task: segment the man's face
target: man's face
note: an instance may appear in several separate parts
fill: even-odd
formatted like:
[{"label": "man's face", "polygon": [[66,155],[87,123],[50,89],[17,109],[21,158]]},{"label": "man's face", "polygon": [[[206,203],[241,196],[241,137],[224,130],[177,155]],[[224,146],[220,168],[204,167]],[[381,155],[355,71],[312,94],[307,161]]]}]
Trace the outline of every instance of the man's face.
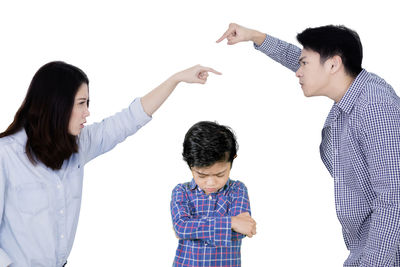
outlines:
[{"label": "man's face", "polygon": [[320,57],[319,53],[313,51],[308,49],[303,49],[299,61],[300,66],[296,73],[296,77],[299,77],[299,82],[303,91],[304,95],[308,97],[313,96],[319,96],[326,95],[327,89],[328,91],[329,77],[331,66],[330,60],[326,60],[325,62],[321,64]]},{"label": "man's face", "polygon": [[194,179],[196,183],[207,195],[211,193],[215,193],[225,185],[228,181],[231,167],[231,163],[225,161],[223,162],[217,162],[210,166],[204,167],[192,167],[191,169]]}]

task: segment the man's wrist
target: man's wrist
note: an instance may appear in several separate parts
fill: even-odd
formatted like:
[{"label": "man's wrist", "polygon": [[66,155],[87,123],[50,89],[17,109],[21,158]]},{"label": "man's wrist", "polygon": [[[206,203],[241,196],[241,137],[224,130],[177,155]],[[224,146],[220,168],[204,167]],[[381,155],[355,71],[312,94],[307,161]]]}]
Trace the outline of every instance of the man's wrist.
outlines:
[{"label": "man's wrist", "polygon": [[258,46],[260,46],[264,41],[266,37],[266,34],[255,30],[253,30],[251,36],[251,41],[252,41]]}]

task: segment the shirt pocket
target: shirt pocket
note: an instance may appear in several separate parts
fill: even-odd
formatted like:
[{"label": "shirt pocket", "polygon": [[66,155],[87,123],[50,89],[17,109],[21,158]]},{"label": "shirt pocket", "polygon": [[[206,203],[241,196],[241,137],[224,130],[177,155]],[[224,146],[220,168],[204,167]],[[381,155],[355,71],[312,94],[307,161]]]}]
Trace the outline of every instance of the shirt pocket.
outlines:
[{"label": "shirt pocket", "polygon": [[78,166],[70,171],[65,177],[66,181],[67,199],[69,200],[74,199],[72,200],[81,199],[82,192],[83,178],[83,170],[82,168],[79,164]]},{"label": "shirt pocket", "polygon": [[18,202],[18,208],[21,213],[25,213],[34,215],[42,211],[47,209],[49,205],[48,193],[46,189],[46,185],[42,183],[25,183],[27,184],[22,184],[17,187],[16,191]]}]

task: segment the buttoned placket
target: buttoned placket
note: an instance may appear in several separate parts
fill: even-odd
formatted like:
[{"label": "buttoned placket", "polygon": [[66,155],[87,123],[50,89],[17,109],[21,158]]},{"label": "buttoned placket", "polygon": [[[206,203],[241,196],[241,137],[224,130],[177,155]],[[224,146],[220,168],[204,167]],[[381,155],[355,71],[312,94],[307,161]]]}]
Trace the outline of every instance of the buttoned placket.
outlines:
[{"label": "buttoned placket", "polygon": [[56,195],[56,210],[58,214],[56,215],[58,219],[57,219],[59,239],[60,240],[59,245],[59,250],[61,258],[60,260],[61,262],[62,263],[66,261],[66,256],[68,244],[66,234],[66,216],[65,212],[66,210],[65,187],[59,177],[57,177],[57,183],[56,188],[57,186],[55,197]]},{"label": "buttoned placket", "polygon": [[66,168],[61,178],[58,174],[54,174],[54,180],[53,178],[54,183],[53,185],[55,189],[54,198],[55,196],[55,213],[56,221],[58,232],[57,231],[58,237],[58,249],[57,253],[58,259],[58,263],[62,265],[66,262],[67,253],[68,245],[67,231],[66,218],[66,203],[65,180],[68,173],[68,168]]},{"label": "buttoned placket", "polygon": [[58,265],[63,264],[66,262],[67,251],[68,247],[68,239],[66,235],[66,215],[65,217],[66,208],[65,185],[64,187],[63,180],[68,172],[67,168],[63,174],[63,179],[55,172],[49,169],[41,163],[39,163],[39,167],[37,170],[37,174],[41,177],[48,177],[49,180],[46,182],[51,189],[49,189],[53,192],[54,200],[54,208],[58,233],[58,241],[57,256],[59,257],[58,261]]},{"label": "buttoned placket", "polygon": [[341,117],[340,118],[341,113],[339,108],[335,105],[333,108],[333,117],[328,130],[330,130],[330,138],[329,142],[331,146],[331,154],[332,152],[331,159],[332,159],[331,166],[332,176],[334,181],[335,197],[335,205],[337,212],[341,212],[340,198],[339,193],[340,195],[343,179],[341,172],[340,174],[339,147],[339,137],[340,129],[339,129]]}]

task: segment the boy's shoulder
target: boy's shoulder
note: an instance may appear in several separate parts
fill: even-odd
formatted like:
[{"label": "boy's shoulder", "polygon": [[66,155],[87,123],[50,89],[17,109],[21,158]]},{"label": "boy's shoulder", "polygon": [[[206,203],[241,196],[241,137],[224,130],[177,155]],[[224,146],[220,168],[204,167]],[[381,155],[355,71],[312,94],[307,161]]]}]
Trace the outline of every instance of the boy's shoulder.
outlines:
[{"label": "boy's shoulder", "polygon": [[180,183],[179,183],[174,187],[177,188],[184,188],[189,189],[195,185],[196,185],[194,181],[194,179],[191,180],[186,182]]},{"label": "boy's shoulder", "polygon": [[[235,180],[229,179],[226,186],[228,194],[243,191],[247,191],[247,189],[246,185],[242,182],[238,180]],[[196,188],[197,185],[196,184],[193,179],[191,181],[177,184],[174,188],[173,191],[174,192],[181,191],[185,191],[185,192]]]},{"label": "boy's shoulder", "polygon": [[228,184],[228,194],[236,194],[244,192],[247,192],[247,188],[245,184],[242,182],[238,180],[235,180],[229,179]]},{"label": "boy's shoulder", "polygon": [[193,181],[191,182],[186,182],[177,184],[172,191],[174,195],[175,194],[179,192],[185,192],[189,191],[192,187],[193,185]]}]

